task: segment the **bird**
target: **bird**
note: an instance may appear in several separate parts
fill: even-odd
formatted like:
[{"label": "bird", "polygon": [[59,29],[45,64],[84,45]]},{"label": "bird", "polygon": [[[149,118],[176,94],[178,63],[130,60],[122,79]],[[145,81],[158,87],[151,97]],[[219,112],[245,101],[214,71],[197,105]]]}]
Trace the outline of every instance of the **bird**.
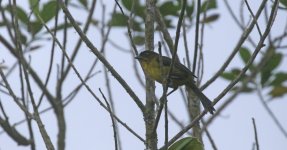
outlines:
[{"label": "bird", "polygon": [[190,88],[200,100],[204,108],[211,114],[213,114],[215,110],[210,99],[204,94],[201,91],[196,85],[194,80],[193,80],[195,76],[194,75],[188,68],[179,62],[176,61],[173,66],[172,70],[169,75],[169,77],[168,75],[172,61],[172,59],[168,57],[164,56],[160,56],[159,54],[155,52],[150,50],[142,51],[138,56],[134,57],[139,61],[145,75],[154,80],[162,84],[166,81],[167,76],[168,76],[167,86],[174,89],[168,95],[175,91],[179,86],[183,86],[184,85]]}]

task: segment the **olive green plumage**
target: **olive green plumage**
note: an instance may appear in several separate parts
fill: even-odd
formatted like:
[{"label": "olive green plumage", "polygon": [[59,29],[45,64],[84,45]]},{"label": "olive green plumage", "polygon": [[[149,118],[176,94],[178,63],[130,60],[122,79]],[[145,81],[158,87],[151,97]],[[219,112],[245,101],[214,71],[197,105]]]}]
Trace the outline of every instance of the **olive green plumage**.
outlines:
[{"label": "olive green plumage", "polygon": [[[205,109],[209,111],[212,115],[215,110],[212,105],[211,101],[201,92],[195,84],[194,80],[193,79],[194,75],[188,68],[181,64],[177,62],[175,62],[172,71],[169,76],[168,88],[169,87],[176,89],[180,86],[184,85],[190,87],[193,91],[198,97],[201,101]],[[162,57],[162,67],[161,69],[160,59],[160,55],[152,51],[143,51],[135,58],[139,60],[139,61],[145,74],[151,78],[151,79],[155,80],[160,83],[163,83],[163,79],[167,76],[170,69],[170,65],[172,61],[169,57],[163,56]]]}]

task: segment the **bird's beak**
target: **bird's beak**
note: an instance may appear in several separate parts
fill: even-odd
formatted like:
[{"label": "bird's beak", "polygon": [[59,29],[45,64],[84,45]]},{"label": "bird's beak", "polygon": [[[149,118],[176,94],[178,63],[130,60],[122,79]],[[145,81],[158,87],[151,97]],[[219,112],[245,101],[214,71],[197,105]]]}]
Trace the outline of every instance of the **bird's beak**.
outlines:
[{"label": "bird's beak", "polygon": [[135,59],[140,60],[143,58],[139,56],[136,56]]}]

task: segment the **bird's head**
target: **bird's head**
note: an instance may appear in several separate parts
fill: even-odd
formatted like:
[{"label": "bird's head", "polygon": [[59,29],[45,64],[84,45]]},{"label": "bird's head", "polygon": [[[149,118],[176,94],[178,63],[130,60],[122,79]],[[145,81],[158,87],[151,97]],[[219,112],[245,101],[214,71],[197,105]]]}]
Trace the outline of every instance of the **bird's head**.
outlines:
[{"label": "bird's head", "polygon": [[140,61],[150,61],[154,58],[157,58],[158,56],[158,54],[152,51],[148,50],[142,52],[137,56],[134,58],[137,59]]}]

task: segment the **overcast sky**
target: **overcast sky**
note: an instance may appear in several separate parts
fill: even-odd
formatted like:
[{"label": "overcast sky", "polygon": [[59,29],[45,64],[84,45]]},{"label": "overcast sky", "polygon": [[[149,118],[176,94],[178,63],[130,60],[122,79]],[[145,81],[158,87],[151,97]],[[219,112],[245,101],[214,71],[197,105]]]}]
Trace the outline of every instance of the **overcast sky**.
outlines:
[{"label": "overcast sky", "polygon": [[[251,150],[254,142],[254,132],[252,122],[253,117],[256,121],[260,147],[263,150],[284,150],[287,146],[287,138],[283,135],[267,113],[260,101],[256,93],[250,94],[240,94],[235,100],[208,128],[215,143],[220,150]],[[112,125],[109,115],[93,98],[84,88],[80,93],[65,110],[67,126],[66,150],[114,149]],[[216,71],[220,68],[235,46],[242,32],[232,19],[223,2],[219,0],[217,10],[212,12],[218,12],[220,16],[219,20],[209,25],[205,25],[204,46],[204,72],[203,83],[213,76]],[[109,74],[112,85],[113,96],[117,115],[139,134],[143,137],[145,136],[145,128],[143,118],[140,111],[119,83]],[[106,50],[107,59],[143,101],[145,100],[145,92],[137,80],[133,68],[133,57],[128,53],[124,53],[107,43]],[[31,53],[32,58],[31,63],[35,70],[39,70],[44,79],[48,67],[51,42],[39,51]],[[170,96],[168,105],[170,109],[180,121],[187,124],[189,120],[182,100],[178,91]],[[285,129],[287,131],[287,102],[286,96],[267,103]],[[144,149],[144,145],[123,127],[119,125],[122,144],[124,150],[129,150]],[[84,76],[89,68],[84,66],[90,66],[95,57],[86,46],[83,46],[75,63],[78,69]],[[41,116],[49,135],[52,139],[53,144],[56,145],[57,129],[54,113],[50,111]],[[7,109],[5,109],[10,116],[9,121],[13,123],[17,122],[23,118],[23,114],[13,101],[5,101],[5,96],[0,95],[1,100]],[[31,148],[19,146],[5,133],[0,133],[0,150],[27,150]],[[116,28],[111,30],[111,40],[128,49],[129,40],[126,37],[126,28]],[[212,99],[216,97],[230,82],[221,79],[218,79],[203,92]],[[106,95],[107,93],[104,80],[103,71],[88,82],[98,97],[102,97],[97,88],[101,88]],[[282,33],[287,20],[286,14],[279,10],[277,17],[272,30],[272,36]],[[91,28],[87,35],[96,47],[100,48],[101,39],[97,37],[100,33],[96,28]],[[69,92],[72,88],[80,82],[74,73],[71,73],[66,84],[64,94]],[[78,38],[78,34],[74,30],[69,30],[69,38],[67,50],[73,47]],[[7,51],[0,50],[0,61],[4,60],[6,64],[10,65],[15,61]],[[45,149],[45,146],[34,122],[37,149]],[[164,134],[164,123],[160,122],[158,131],[159,147],[163,146]],[[175,123],[169,122],[169,133],[170,137],[174,136],[180,129]],[[72,13],[75,18],[81,22],[84,22],[87,14],[80,11],[74,12],[72,8]],[[244,64],[237,55],[227,70],[236,66],[242,68]],[[107,6],[107,16],[108,18],[115,1],[103,1]],[[14,88],[18,88],[17,86],[19,81],[13,81],[13,77],[18,79],[18,72],[8,78]],[[101,19],[101,6],[99,2],[96,8],[96,12],[93,18]],[[184,57],[183,41],[180,41],[178,53],[182,61]],[[238,14],[240,1],[231,1],[233,10]],[[23,124],[16,127],[28,137],[27,125]],[[194,32],[189,32],[188,35],[190,43],[189,47],[193,50]],[[251,6],[255,13],[261,1],[250,1]],[[212,149],[210,143],[204,134],[204,143],[207,150]],[[251,35],[256,43],[259,39],[258,32],[254,30]],[[23,6],[27,11],[28,7],[27,1],[18,1],[19,5]],[[56,56],[56,60],[60,63],[61,55],[61,51],[57,49]],[[262,31],[264,31],[265,23],[263,19],[259,19],[259,23]],[[287,61],[281,63],[280,69],[286,71]],[[161,96],[161,86],[157,84],[156,95]],[[227,94],[215,107],[215,109],[231,95]],[[103,70],[103,66],[99,62],[95,70]],[[35,87],[34,96],[36,97],[41,94]],[[0,29],[1,34],[8,34],[1,27]],[[42,110],[48,106],[46,101],[41,108]],[[245,41],[245,45],[253,50],[249,43]],[[267,91],[264,91],[264,97],[268,98]],[[169,32],[174,36],[176,31],[172,30]],[[143,79],[144,79],[143,71],[139,70]],[[0,49],[5,49],[1,43],[0,44]],[[244,15],[248,16],[247,8]],[[155,43],[160,39],[156,36]],[[55,83],[48,85],[53,88]],[[206,119],[210,117],[209,113],[205,118]],[[56,66],[53,73],[56,74]],[[271,7],[267,8],[270,12]],[[3,5],[7,2],[3,1]]]}]

